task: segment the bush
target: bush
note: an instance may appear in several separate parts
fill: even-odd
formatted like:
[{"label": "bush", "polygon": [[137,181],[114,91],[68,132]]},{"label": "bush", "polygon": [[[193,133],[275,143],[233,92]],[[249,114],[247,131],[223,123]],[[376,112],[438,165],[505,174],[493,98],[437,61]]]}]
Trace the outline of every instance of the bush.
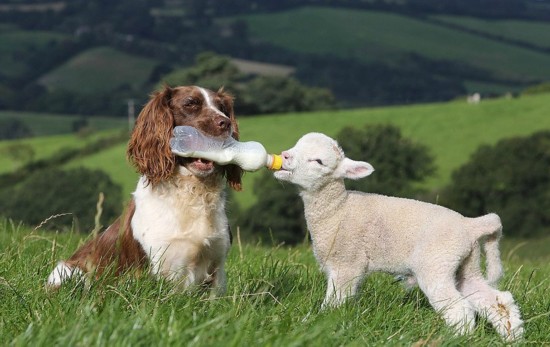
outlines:
[{"label": "bush", "polygon": [[257,202],[243,214],[241,214],[237,222],[244,234],[253,235],[262,241],[270,243],[272,240],[276,243],[281,242],[288,244],[297,244],[304,240],[307,231],[303,210],[303,204],[299,196],[295,187],[291,185],[283,185],[273,177],[272,172],[264,172],[261,176],[254,181],[253,189],[258,198]]},{"label": "bush", "polygon": [[[370,162],[379,173],[375,173],[364,180],[346,182],[349,189],[353,189],[386,194],[404,196],[411,196],[419,192],[414,187],[414,183],[419,182],[434,171],[433,160],[426,147],[416,143],[402,136],[399,128],[388,125],[378,125],[376,126],[367,126],[361,130],[350,128],[344,128],[336,138],[344,150],[347,156],[355,160],[362,160]],[[271,173],[265,173],[254,181],[254,191],[258,199],[256,203],[240,218],[239,223],[243,231],[260,236],[260,240],[270,240],[272,236],[275,242],[284,242],[288,244],[294,244],[300,242],[304,239],[307,230],[303,210],[303,204],[293,185],[289,184],[284,185],[273,178]]]},{"label": "bush", "polygon": [[348,127],[341,130],[337,137],[339,143],[347,157],[357,160],[366,161],[373,165],[376,171],[366,179],[355,181],[346,181],[347,189],[405,197],[414,197],[422,192],[414,186],[435,172],[435,168],[433,158],[427,147],[402,136],[400,129],[392,125],[372,125],[359,129]]},{"label": "bush", "polygon": [[293,112],[333,109],[335,106],[336,102],[331,92],[327,89],[307,87],[294,78],[279,76],[259,76],[247,83],[242,85],[241,100],[237,99],[237,108],[243,108],[247,114],[263,114]]},{"label": "bush", "polygon": [[443,194],[443,202],[467,216],[477,216],[491,212],[497,212],[502,219],[506,235],[525,237],[547,234],[550,230],[550,131],[541,131],[527,137],[519,137],[502,140],[493,146],[482,146],[473,154],[469,162],[453,172],[451,184],[445,190]]},{"label": "bush", "polygon": [[17,186],[8,188],[0,192],[0,211],[6,217],[22,221],[27,224],[36,226],[53,216],[61,214],[69,214],[53,218],[42,226],[49,229],[63,229],[71,227],[73,220],[77,221],[76,229],[91,231],[94,227],[94,221],[99,193],[103,191],[105,198],[102,207],[101,219],[103,223],[110,223],[121,211],[122,193],[121,187],[113,182],[107,174],[101,171],[81,168],[71,170],[51,169],[39,171]]},{"label": "bush", "polygon": [[22,121],[18,119],[12,118],[8,118],[0,121],[0,140],[7,140],[23,138],[30,137],[32,136],[32,132],[27,124]]},{"label": "bush", "polygon": [[544,82],[539,84],[531,86],[525,89],[522,93],[522,95],[533,95],[546,93],[550,93],[550,82]]}]

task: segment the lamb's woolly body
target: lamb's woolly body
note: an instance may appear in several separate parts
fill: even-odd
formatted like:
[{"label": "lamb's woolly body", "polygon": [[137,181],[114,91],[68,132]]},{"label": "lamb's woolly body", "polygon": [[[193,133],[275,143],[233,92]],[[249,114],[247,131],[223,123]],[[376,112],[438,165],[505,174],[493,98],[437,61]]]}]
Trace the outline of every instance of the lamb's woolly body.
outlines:
[{"label": "lamb's woolly body", "polygon": [[[410,284],[417,283],[436,310],[441,312],[447,323],[464,333],[472,330],[475,324],[475,313],[483,315],[494,325],[498,332],[508,339],[517,339],[523,334],[523,325],[519,311],[510,293],[498,291],[495,285],[502,274],[498,244],[502,228],[500,219],[495,213],[476,218],[469,218],[444,207],[414,200],[346,190],[343,178],[360,178],[369,175],[374,169],[367,163],[353,161],[347,158],[334,140],[322,134],[313,133],[306,135],[299,140],[295,147],[283,153],[283,170],[275,173],[276,178],[298,184],[304,204],[305,216],[312,240],[315,256],[328,278],[328,287],[323,305],[340,305],[349,295],[354,295],[365,274],[374,271],[382,271],[400,275]],[[481,243],[485,248],[487,267],[487,280],[480,268]]]},{"label": "lamb's woolly body", "polygon": [[[201,178],[188,174],[186,168],[180,167],[180,174],[169,180],[153,187],[142,177],[133,195],[136,203],[136,212],[132,221],[132,229],[135,237],[151,260],[153,274],[172,279],[185,278],[185,286],[194,283],[201,283],[208,279],[208,275],[216,269],[218,283],[222,288],[225,283],[225,275],[223,265],[230,244],[227,218],[225,214],[225,197],[222,191],[224,183],[221,177],[216,176],[205,178]],[[170,185],[176,185],[179,189],[171,189]]]},{"label": "lamb's woolly body", "polygon": [[[408,274],[421,252],[437,255],[439,249],[445,247],[445,256],[453,255],[461,259],[466,257],[474,244],[480,237],[489,235],[499,228],[499,223],[489,228],[475,227],[477,219],[465,217],[444,207],[425,203],[419,201],[353,191],[346,191],[341,184],[329,184],[319,191],[301,193],[304,201],[306,219],[317,250],[328,257],[328,253],[343,248],[340,256],[347,257],[360,245],[360,254],[353,254],[352,259],[360,256],[371,271],[383,271],[398,274]],[[340,235],[333,230],[345,231],[345,235]],[[354,241],[349,243],[344,242],[344,237]],[[318,259],[322,263],[324,258],[320,255]],[[351,208],[347,206],[361,206],[361,208]],[[334,261],[340,260],[336,254]],[[344,251],[348,247],[352,249]]]}]

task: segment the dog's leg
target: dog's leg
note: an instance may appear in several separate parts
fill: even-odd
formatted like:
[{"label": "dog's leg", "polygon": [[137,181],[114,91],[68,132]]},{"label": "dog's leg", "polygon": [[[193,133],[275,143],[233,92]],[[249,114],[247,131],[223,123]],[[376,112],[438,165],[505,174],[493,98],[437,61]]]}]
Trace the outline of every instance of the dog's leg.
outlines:
[{"label": "dog's leg", "polygon": [[74,277],[81,277],[84,275],[83,271],[79,268],[71,265],[61,260],[50,274],[48,278],[46,283],[46,287],[52,289],[56,289],[60,287],[64,282]]}]

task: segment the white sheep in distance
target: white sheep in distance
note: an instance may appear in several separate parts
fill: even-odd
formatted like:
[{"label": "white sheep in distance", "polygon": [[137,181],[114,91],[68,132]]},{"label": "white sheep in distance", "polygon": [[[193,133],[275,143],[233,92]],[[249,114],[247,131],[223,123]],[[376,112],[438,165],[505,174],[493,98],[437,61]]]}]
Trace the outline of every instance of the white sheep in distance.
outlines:
[{"label": "white sheep in distance", "polygon": [[[510,292],[499,291],[495,286],[502,275],[499,247],[502,227],[499,217],[493,213],[477,218],[467,218],[456,212],[441,206],[414,200],[346,190],[343,178],[358,179],[370,175],[374,170],[370,164],[346,158],[336,141],[321,133],[311,133],[303,136],[294,147],[282,153],[283,169],[274,173],[277,179],[298,185],[304,204],[305,216],[311,236],[313,249],[316,258],[328,278],[328,287],[322,307],[339,305],[349,296],[355,295],[359,285],[366,274],[375,271],[381,271],[405,277],[410,284],[418,284],[435,310],[441,313],[447,324],[457,329],[458,334],[469,333],[475,326],[475,313],[486,317],[501,335],[508,340],[519,339],[524,332],[519,310]],[[486,279],[481,268],[481,244],[485,252],[486,260]]]}]

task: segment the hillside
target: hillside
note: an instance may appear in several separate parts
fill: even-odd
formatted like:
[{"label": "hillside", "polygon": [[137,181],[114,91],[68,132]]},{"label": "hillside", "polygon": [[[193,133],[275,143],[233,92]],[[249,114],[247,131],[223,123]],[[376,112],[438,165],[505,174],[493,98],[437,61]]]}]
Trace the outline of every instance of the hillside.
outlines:
[{"label": "hillside", "polygon": [[[467,161],[471,153],[482,144],[492,144],[502,138],[526,135],[542,129],[550,129],[550,119],[547,115],[547,111],[550,107],[550,97],[544,95],[507,99],[483,100],[479,105],[471,105],[462,100],[449,103],[443,103],[333,111],[328,112],[302,113],[255,117],[240,117],[239,122],[242,141],[254,140],[262,142],[269,152],[277,153],[292,146],[299,137],[307,132],[318,131],[332,136],[336,135],[341,128],[346,126],[361,127],[365,124],[391,123],[400,127],[404,135],[428,146],[435,157],[435,162],[438,170],[435,176],[429,179],[424,186],[431,190],[438,190],[449,182],[451,172]],[[125,143],[109,149],[69,163],[67,167],[82,166],[104,170],[118,183],[123,186],[125,197],[135,188],[137,176],[125,159]],[[53,144],[59,144],[63,138],[63,146],[82,145],[82,139],[70,134],[60,137],[49,137],[19,141],[34,146],[38,156]],[[246,173],[244,180],[245,192],[235,195],[243,207],[249,206],[254,200],[252,182],[260,173]],[[2,167],[12,167],[14,164],[5,158]],[[0,150],[11,142],[0,142]]]},{"label": "hillside", "polygon": [[39,78],[38,83],[51,90],[61,89],[62,90],[77,90],[81,93],[108,92],[124,86],[128,88],[138,89],[145,85],[156,63],[154,60],[131,55],[109,47],[97,47],[83,52],[70,59],[70,60]]},{"label": "hillside", "polygon": [[[319,55],[327,54],[368,63],[379,61],[398,63],[405,54],[415,54],[436,61],[450,61],[487,71],[495,80],[499,79],[509,86],[511,81],[520,82],[530,82],[550,78],[550,54],[508,43],[496,38],[491,38],[471,32],[466,32],[460,28],[474,28],[483,33],[491,33],[513,38],[527,44],[544,46],[550,39],[550,24],[544,23],[497,20],[486,21],[460,17],[441,17],[456,27],[443,26],[436,22],[385,12],[363,11],[316,7],[307,7],[283,12],[245,16],[239,17],[249,25],[249,33],[253,39],[264,41],[290,50]],[[470,81],[475,81],[472,75]]]},{"label": "hillside", "polygon": [[[66,134],[72,132],[72,123],[84,118],[74,115],[69,116],[56,114],[32,112],[4,111],[0,111],[0,120],[14,119],[18,119],[25,123],[29,128],[33,136],[39,137],[46,136]],[[103,116],[85,117],[89,128],[93,131],[129,127],[127,119]]]},{"label": "hillside", "polygon": [[54,42],[58,42],[67,39],[67,35],[51,31],[39,30],[21,30],[15,26],[4,25],[0,22],[0,76],[5,76],[11,78],[23,75],[29,72],[35,66],[28,66],[25,62],[24,56],[46,48]]},{"label": "hillside", "polygon": [[431,18],[442,22],[451,24],[457,27],[479,33],[486,34],[498,39],[505,40],[519,44],[530,45],[536,48],[548,51],[550,48],[550,35],[547,34],[550,29],[550,23],[546,22],[513,20],[489,20],[470,17],[452,16],[441,16],[432,16]]},{"label": "hillside", "polygon": [[96,4],[95,0],[76,0],[55,8],[50,15],[38,9],[17,13],[19,6],[7,6],[0,13],[0,109],[93,115],[102,113],[125,117],[124,101],[130,99],[141,100],[172,71],[190,67],[199,53],[210,51],[229,56],[245,74],[277,69],[276,74],[289,74],[308,86],[330,89],[343,107],[356,107],[446,101],[475,91],[490,95],[503,95],[509,92],[519,93],[527,87],[550,79],[550,23],[539,20],[548,12],[544,4],[527,1],[503,4],[497,9],[477,9],[458,4],[454,14],[452,7],[429,1],[418,7],[408,1],[390,5],[352,1],[343,4],[329,1],[324,7],[311,5],[312,1],[272,2],[252,5],[208,2],[197,8],[184,1],[149,3],[132,6],[124,2]]}]

